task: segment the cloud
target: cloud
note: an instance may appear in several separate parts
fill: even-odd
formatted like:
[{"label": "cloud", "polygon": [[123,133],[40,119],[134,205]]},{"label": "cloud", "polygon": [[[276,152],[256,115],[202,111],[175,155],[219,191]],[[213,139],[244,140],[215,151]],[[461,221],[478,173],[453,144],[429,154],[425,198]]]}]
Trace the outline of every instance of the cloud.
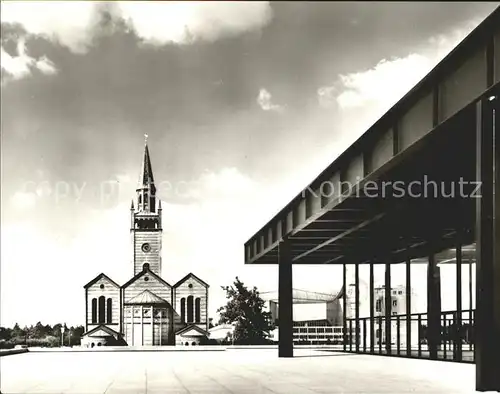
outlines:
[{"label": "cloud", "polygon": [[38,70],[47,75],[52,75],[57,73],[57,69],[52,61],[47,58],[47,57],[43,56],[43,57],[37,60],[35,65]]},{"label": "cloud", "polygon": [[149,43],[156,44],[174,43],[184,44],[199,40],[208,41],[213,41],[226,36],[232,36],[253,30],[257,30],[265,26],[272,19],[272,11],[268,2],[153,2],[125,1],[118,4],[118,12],[128,25],[134,29],[138,37]]},{"label": "cloud", "polygon": [[389,106],[397,101],[431,70],[433,64],[430,58],[416,54],[412,54],[407,57],[389,60],[383,59],[373,68],[362,72],[354,73],[340,76],[340,82],[343,88],[342,92],[336,96],[336,101],[341,108],[346,108],[361,107],[366,105],[371,102],[378,102],[385,106]]},{"label": "cloud", "polygon": [[80,53],[85,51],[92,41],[92,28],[96,20],[97,4],[93,2],[81,1],[68,1],[64,2],[56,1],[46,1],[42,2],[34,1],[10,1],[8,2],[2,2],[2,23],[20,24],[30,34],[43,36],[62,45],[71,49],[72,51]]},{"label": "cloud", "polygon": [[2,23],[20,24],[30,34],[43,36],[64,46],[76,53],[85,52],[99,33],[99,27],[104,11],[114,22],[123,21],[128,28],[133,29],[138,37],[145,42],[160,45],[169,43],[186,44],[199,40],[213,41],[226,36],[233,36],[265,26],[272,19],[272,11],[268,2],[171,2],[121,1],[108,4],[86,1],[47,1],[41,2],[27,1],[2,2]]},{"label": "cloud", "polygon": [[260,107],[265,111],[278,111],[278,112],[283,110],[283,107],[272,102],[272,97],[269,91],[268,92],[265,88],[261,88],[259,92],[259,94],[256,100]]},{"label": "cloud", "polygon": [[86,53],[98,37],[104,33],[107,27],[107,33],[115,32],[118,25],[133,31],[143,43],[155,45],[176,44],[188,44],[198,41],[214,41],[224,37],[229,37],[260,29],[272,19],[272,11],[268,2],[205,2],[121,1],[110,3],[105,3],[86,1],[42,1],[9,1],[1,3],[2,23],[23,27],[16,39],[19,43],[18,56],[11,56],[2,45],[1,58],[3,74],[3,82],[10,80],[18,80],[31,75],[32,69],[37,69],[44,74],[54,74],[57,70],[53,62],[46,57],[34,59],[27,55],[25,49],[25,40],[31,36],[42,37],[69,49],[76,54]]},{"label": "cloud", "polygon": [[3,46],[1,47],[0,58],[1,68],[3,72],[7,74],[5,81],[9,79],[16,80],[21,79],[32,74],[32,70],[37,70],[44,74],[49,75],[56,74],[57,70],[53,62],[44,56],[38,59],[29,56],[26,52],[26,43],[24,38],[19,38],[17,45],[17,55],[12,55],[7,52]]},{"label": "cloud", "polygon": [[325,107],[336,105],[343,110],[371,107],[378,113],[387,110],[399,100],[414,86],[467,35],[482,21],[474,20],[458,28],[438,36],[432,37],[425,43],[425,47],[405,57],[399,58],[383,59],[371,68],[339,76],[337,80],[331,85],[320,87],[317,92],[320,106]]}]

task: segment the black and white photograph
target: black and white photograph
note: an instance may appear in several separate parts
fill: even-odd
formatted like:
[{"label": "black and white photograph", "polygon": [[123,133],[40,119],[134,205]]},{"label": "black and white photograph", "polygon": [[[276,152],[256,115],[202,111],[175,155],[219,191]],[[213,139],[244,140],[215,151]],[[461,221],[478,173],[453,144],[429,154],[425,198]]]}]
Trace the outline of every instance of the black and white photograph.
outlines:
[{"label": "black and white photograph", "polygon": [[451,393],[500,392],[500,139],[500,2],[173,1],[1,0],[0,203],[0,394],[220,394]]}]

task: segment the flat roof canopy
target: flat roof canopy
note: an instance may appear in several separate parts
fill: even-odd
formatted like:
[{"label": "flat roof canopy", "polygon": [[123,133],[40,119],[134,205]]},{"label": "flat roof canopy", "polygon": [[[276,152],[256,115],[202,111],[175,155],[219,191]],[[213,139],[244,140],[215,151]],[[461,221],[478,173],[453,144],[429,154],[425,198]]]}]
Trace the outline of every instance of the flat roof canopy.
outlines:
[{"label": "flat roof canopy", "polygon": [[424,256],[431,250],[438,251],[454,246],[459,239],[462,244],[474,243],[475,205],[477,200],[476,169],[476,102],[500,90],[500,6],[465,39],[418,84],[282,210],[245,243],[245,264],[278,264],[278,243],[286,236],[290,242],[293,264],[332,264],[376,262],[399,262]]}]

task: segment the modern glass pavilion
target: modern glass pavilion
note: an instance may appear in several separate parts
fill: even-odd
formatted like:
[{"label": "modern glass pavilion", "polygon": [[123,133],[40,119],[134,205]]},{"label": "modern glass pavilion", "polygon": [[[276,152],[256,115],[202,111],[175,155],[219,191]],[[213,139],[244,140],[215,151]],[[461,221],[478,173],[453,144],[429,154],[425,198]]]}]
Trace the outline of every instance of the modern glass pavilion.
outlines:
[{"label": "modern glass pavilion", "polygon": [[[292,264],[336,264],[344,266],[344,287],[346,283],[346,266],[354,265],[356,297],[359,301],[359,273],[361,265],[368,265],[370,274],[370,317],[360,319],[358,302],[354,318],[343,320],[345,339],[343,348],[347,351],[385,355],[476,362],[476,387],[478,391],[500,390],[500,230],[500,162],[498,133],[500,98],[500,7],[485,20],[418,84],[260,230],[245,243],[245,263],[250,264],[279,264],[279,357],[293,357],[292,296]],[[423,262],[427,265],[427,313],[411,314],[411,266]],[[391,315],[391,269],[397,264],[404,264],[406,269],[406,315]],[[456,311],[442,311],[440,298],[441,287],[440,263],[454,264],[456,268]],[[374,317],[373,292],[373,273],[378,264],[385,268],[385,316]],[[463,266],[475,269],[475,309],[468,302],[466,310],[461,306],[466,294],[471,293],[472,283],[463,290]],[[375,341],[376,334],[382,334],[382,340]],[[402,325],[410,328],[401,331]]]}]

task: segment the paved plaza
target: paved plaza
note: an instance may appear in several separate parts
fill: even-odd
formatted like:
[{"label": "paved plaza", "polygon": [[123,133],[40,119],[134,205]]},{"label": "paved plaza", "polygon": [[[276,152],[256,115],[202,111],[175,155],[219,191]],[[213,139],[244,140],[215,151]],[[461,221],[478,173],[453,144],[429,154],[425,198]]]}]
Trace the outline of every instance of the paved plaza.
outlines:
[{"label": "paved plaza", "polygon": [[278,359],[276,349],[233,349],[224,351],[124,351],[68,352],[34,352],[0,357],[1,377],[1,392],[5,394],[24,393],[35,394],[39,393],[54,394],[58,393],[91,394],[95,393],[118,394],[228,393],[247,394],[266,393],[299,394],[330,393],[474,393],[474,365],[422,360],[416,360],[378,356],[359,355],[304,349],[296,350],[294,359]]}]

